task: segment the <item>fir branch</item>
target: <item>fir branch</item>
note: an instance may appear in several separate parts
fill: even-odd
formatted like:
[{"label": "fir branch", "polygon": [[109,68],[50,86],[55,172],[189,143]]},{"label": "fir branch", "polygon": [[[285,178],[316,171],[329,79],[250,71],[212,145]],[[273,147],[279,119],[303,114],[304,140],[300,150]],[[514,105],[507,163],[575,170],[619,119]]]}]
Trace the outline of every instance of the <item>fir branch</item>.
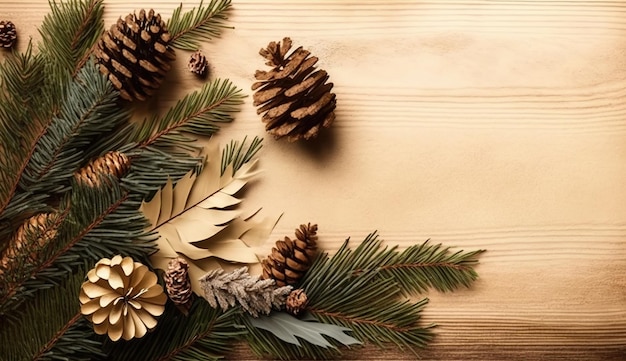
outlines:
[{"label": "fir branch", "polygon": [[193,51],[198,50],[200,40],[208,40],[220,36],[222,29],[229,28],[224,24],[227,19],[227,13],[231,6],[231,0],[211,0],[207,6],[203,6],[203,1],[200,2],[198,9],[194,8],[190,11],[182,13],[182,2],[179,7],[175,9],[167,24],[168,29],[171,35],[171,46],[179,49]]},{"label": "fir branch", "polygon": [[13,273],[7,287],[0,290],[0,316],[11,318],[11,311],[15,309],[26,299],[33,296],[37,291],[53,287],[76,268],[85,264],[90,267],[102,258],[114,254],[127,255],[146,263],[148,254],[154,250],[153,238],[145,234],[146,221],[142,214],[138,212],[139,202],[130,198],[129,194],[111,180],[98,189],[74,184],[73,190],[63,203],[65,208],[59,212],[66,215],[60,225],[55,240],[48,249],[42,251],[36,264],[27,265],[21,270]]},{"label": "fir branch", "polygon": [[168,149],[175,148],[181,148],[194,149],[189,144],[195,140],[182,133],[209,136],[220,130],[219,123],[229,122],[233,120],[233,113],[238,112],[245,96],[229,80],[222,80],[218,79],[204,85],[201,89],[186,96],[180,100],[161,118],[155,117],[139,126],[131,139],[137,143],[140,148],[150,146]]},{"label": "fir branch", "polygon": [[93,338],[94,334],[91,327],[83,327],[84,320],[79,311],[79,301],[77,295],[86,272],[79,269],[54,287],[43,291],[38,298],[27,304],[16,316],[17,322],[5,324],[0,329],[0,352],[4,360],[11,361],[16,360],[50,360],[54,359],[79,360],[94,360],[100,353],[100,343]]},{"label": "fir branch", "polygon": [[300,286],[306,291],[309,301],[307,310],[321,322],[331,323],[352,329],[356,338],[362,341],[369,341],[381,347],[388,343],[393,343],[401,349],[408,349],[416,353],[416,349],[424,347],[433,337],[430,327],[420,325],[421,313],[427,299],[415,303],[399,300],[400,288],[392,278],[382,276],[377,272],[362,272],[355,274],[354,269],[361,269],[360,265],[380,264],[389,256],[388,252],[372,252],[373,247],[358,247],[355,251],[350,250],[347,240],[331,259],[326,253],[319,256],[305,275]]},{"label": "fir branch", "polygon": [[46,57],[49,71],[58,84],[63,84],[66,79],[77,74],[79,70],[86,62],[92,48],[103,32],[103,15],[104,9],[102,0],[67,0],[58,4],[54,0],[50,0],[51,11],[44,19],[39,31],[42,38],[39,48],[41,53]]},{"label": "fir branch", "polygon": [[38,55],[33,55],[31,43],[25,53],[9,56],[0,66],[0,83],[2,91],[0,95],[0,239],[6,239],[12,228],[11,221],[19,214],[19,210],[28,209],[39,210],[42,205],[41,201],[45,195],[34,197],[18,194],[19,188],[19,182],[38,141],[45,133],[50,121],[50,112],[49,97],[45,93],[45,59]]},{"label": "fir branch", "polygon": [[210,307],[206,301],[200,298],[195,298],[188,316],[184,316],[171,302],[167,303],[165,312],[160,318],[156,328],[141,339],[132,340],[128,342],[109,343],[105,345],[111,359],[118,361],[178,361],[219,360],[222,355],[230,350],[231,342],[244,334],[245,330],[236,327],[235,317],[239,312],[236,307],[224,313],[220,310]]},{"label": "fir branch", "polygon": [[263,138],[255,137],[250,145],[246,145],[247,136],[240,144],[238,141],[233,140],[226,146],[222,153],[221,168],[221,174],[223,175],[227,168],[232,164],[233,173],[237,172],[242,166],[252,160],[262,146]]},{"label": "fir branch", "polygon": [[128,120],[129,112],[117,104],[117,94],[110,83],[98,70],[94,64],[90,63],[81,70],[74,81],[70,83],[66,95],[60,105],[58,114],[54,117],[46,132],[38,141],[20,182],[21,188],[37,192],[56,193],[67,190],[70,179],[85,157],[85,149],[89,147],[93,141],[124,123]]},{"label": "fir branch", "polygon": [[433,288],[441,292],[455,291],[460,286],[470,287],[471,283],[479,277],[474,268],[478,263],[477,257],[485,250],[467,252],[459,251],[452,253],[448,247],[444,247],[440,244],[431,245],[428,240],[420,245],[413,245],[401,252],[397,252],[397,247],[383,248],[382,241],[378,239],[378,235],[375,231],[367,237],[354,252],[372,255],[368,258],[364,257],[355,263],[353,274],[357,275],[366,272],[378,272],[380,276],[393,278],[398,284],[405,295],[419,294]]}]

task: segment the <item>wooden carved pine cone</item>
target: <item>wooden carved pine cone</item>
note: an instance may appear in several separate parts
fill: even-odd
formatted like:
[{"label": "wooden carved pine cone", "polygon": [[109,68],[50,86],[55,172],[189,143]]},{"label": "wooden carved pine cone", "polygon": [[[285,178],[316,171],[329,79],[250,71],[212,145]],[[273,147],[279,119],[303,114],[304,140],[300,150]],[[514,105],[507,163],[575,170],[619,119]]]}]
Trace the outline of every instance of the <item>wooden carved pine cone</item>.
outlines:
[{"label": "wooden carved pine cone", "polygon": [[321,128],[330,126],[335,118],[336,96],[331,91],[334,83],[326,83],[329,77],[326,71],[314,68],[319,58],[313,56],[309,58],[310,52],[300,47],[286,56],[292,45],[291,38],[284,38],[282,43],[272,42],[264,49],[260,49],[260,54],[269,61],[265,63],[273,68],[269,71],[256,71],[255,78],[259,81],[253,84],[252,89],[256,91],[253,97],[254,106],[260,106],[257,110],[258,115],[264,113],[262,117],[266,130],[277,138],[286,137],[289,141],[316,138]]},{"label": "wooden carved pine cone", "polygon": [[159,87],[170,67],[170,63],[175,57],[175,53],[169,45],[171,38],[164,21],[151,9],[147,12],[142,8],[138,14],[128,14],[124,19],[120,18],[99,40],[94,53],[100,65],[100,71],[107,76],[122,98],[128,100],[145,100],[155,92]]},{"label": "wooden carved pine cone", "polygon": [[302,224],[295,232],[296,236],[293,240],[286,236],[283,240],[278,240],[270,255],[262,261],[263,272],[262,277],[265,279],[274,279],[277,286],[296,285],[304,274],[309,268],[315,256],[317,250],[317,246],[316,242],[318,238],[316,233],[318,226],[309,224]]}]

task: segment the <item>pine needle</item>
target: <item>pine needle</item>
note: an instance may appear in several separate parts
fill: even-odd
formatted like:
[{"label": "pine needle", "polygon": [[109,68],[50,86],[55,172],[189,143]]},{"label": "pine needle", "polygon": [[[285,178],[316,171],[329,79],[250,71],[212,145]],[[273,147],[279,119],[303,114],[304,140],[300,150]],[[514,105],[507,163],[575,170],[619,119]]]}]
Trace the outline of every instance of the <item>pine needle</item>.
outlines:
[{"label": "pine needle", "polygon": [[225,24],[227,17],[227,13],[231,6],[231,0],[211,0],[205,7],[202,0],[197,9],[195,7],[190,11],[182,13],[182,4],[175,10],[167,24],[169,32],[172,35],[171,46],[183,50],[194,51],[198,49],[201,40],[209,40],[220,36],[222,29],[228,28]]}]

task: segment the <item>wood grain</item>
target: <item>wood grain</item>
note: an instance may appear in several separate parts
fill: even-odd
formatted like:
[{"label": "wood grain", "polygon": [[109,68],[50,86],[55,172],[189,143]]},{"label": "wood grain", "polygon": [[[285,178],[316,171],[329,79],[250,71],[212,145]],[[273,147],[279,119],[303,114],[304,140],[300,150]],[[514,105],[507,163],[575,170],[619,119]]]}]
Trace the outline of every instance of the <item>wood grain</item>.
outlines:
[{"label": "wood grain", "polygon": [[[317,141],[306,144],[290,144],[266,138],[261,160],[265,173],[247,190],[245,204],[268,215],[284,213],[272,237],[291,234],[298,223],[313,221],[319,223],[322,246],[333,253],[348,236],[356,243],[375,228],[388,243],[404,247],[427,239],[464,249],[487,249],[478,268],[481,278],[471,289],[449,294],[430,293],[424,322],[438,324],[436,341],[422,354],[424,360],[626,360],[626,66],[626,1],[472,0],[465,1],[271,0],[233,0],[232,29],[202,47],[209,57],[212,78],[229,78],[249,94],[255,70],[264,67],[258,49],[287,35],[313,52],[334,81],[338,100],[336,124]],[[36,29],[49,7],[46,0],[0,1],[0,15],[15,22],[21,38],[19,48],[24,50],[29,36],[38,41]],[[185,70],[187,54],[180,52],[167,86],[146,108],[166,109],[185,93],[203,84]],[[249,97],[241,114],[217,136],[221,142],[265,133]],[[107,26],[120,16],[142,7],[153,7],[167,19],[179,1],[160,0],[105,0]],[[406,360],[413,355],[369,348],[347,352],[346,360]],[[228,359],[254,359],[245,346],[238,344]],[[184,1],[185,9],[198,5],[197,1]]]}]

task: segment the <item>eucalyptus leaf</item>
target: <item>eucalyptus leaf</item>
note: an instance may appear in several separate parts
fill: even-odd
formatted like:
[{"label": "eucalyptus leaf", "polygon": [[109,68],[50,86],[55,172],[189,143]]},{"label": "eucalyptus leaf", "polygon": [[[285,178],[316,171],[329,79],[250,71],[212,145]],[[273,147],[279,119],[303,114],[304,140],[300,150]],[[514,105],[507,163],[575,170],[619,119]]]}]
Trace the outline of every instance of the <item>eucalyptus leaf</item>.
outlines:
[{"label": "eucalyptus leaf", "polygon": [[269,331],[277,337],[286,342],[299,346],[301,346],[299,338],[320,347],[329,348],[335,348],[335,346],[328,341],[327,336],[346,346],[360,344],[360,341],[345,333],[352,329],[331,324],[320,323],[313,318],[299,319],[283,312],[274,312],[267,316],[261,316],[257,318],[250,317],[250,324],[255,327]]}]

